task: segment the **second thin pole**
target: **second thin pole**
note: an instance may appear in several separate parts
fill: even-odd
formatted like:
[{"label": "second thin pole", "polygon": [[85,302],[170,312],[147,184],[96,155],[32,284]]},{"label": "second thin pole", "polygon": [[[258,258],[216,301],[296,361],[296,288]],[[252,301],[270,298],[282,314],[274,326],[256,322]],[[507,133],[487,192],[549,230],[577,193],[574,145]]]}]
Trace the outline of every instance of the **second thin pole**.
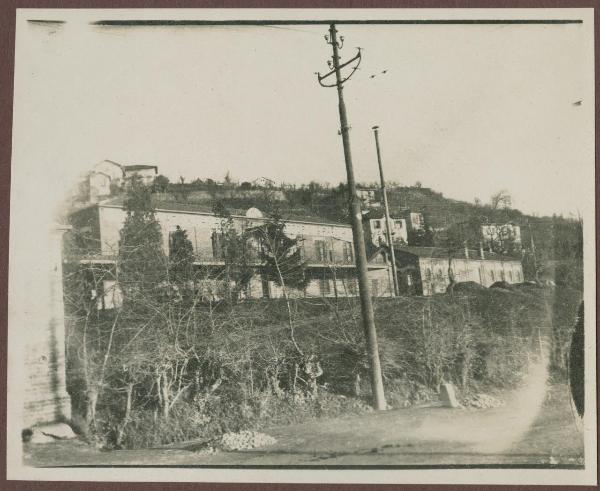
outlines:
[{"label": "second thin pole", "polygon": [[375,126],[372,128],[374,132],[376,147],[379,170],[382,194],[383,198],[385,216],[387,241],[390,252],[390,257],[393,281],[394,295],[397,297],[400,293],[395,258],[394,247],[391,230],[391,221],[388,204],[386,188],[382,164],[378,134],[379,126]]}]

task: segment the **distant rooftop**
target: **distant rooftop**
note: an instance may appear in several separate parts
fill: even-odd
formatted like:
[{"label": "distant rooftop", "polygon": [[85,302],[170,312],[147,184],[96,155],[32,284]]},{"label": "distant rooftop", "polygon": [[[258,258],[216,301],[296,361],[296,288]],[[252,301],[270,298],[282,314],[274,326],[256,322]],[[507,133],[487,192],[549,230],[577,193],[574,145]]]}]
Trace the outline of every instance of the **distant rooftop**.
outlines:
[{"label": "distant rooftop", "polygon": [[138,164],[136,165],[126,165],[122,166],[124,170],[129,171],[145,170],[154,169],[156,173],[158,169],[158,167],[157,166],[149,165]]},{"label": "distant rooftop", "polygon": [[[158,211],[162,211],[187,212],[201,214],[213,214],[212,206],[206,203],[186,202],[182,202],[167,200],[158,200],[154,199],[154,205]],[[310,216],[298,213],[297,211],[293,212],[283,209],[281,212],[283,219],[287,221],[313,223],[346,227],[350,228],[350,224],[326,219],[320,217]],[[124,195],[115,197],[99,202],[99,206],[112,207],[123,207],[125,199]],[[233,216],[242,217],[246,217],[246,210],[232,208],[228,208]]]}]

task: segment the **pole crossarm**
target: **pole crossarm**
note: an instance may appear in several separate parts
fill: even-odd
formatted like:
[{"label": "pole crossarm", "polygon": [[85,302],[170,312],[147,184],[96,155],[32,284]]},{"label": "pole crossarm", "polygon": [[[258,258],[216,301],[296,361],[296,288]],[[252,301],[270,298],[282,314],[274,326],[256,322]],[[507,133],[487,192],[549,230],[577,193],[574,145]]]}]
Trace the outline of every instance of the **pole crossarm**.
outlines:
[{"label": "pole crossarm", "polygon": [[[341,80],[340,84],[342,84],[352,77],[352,76],[358,69],[362,60],[362,48],[358,47],[358,54],[348,61],[338,66],[339,69],[346,67],[358,59],[358,63],[352,68],[352,70],[349,75]],[[337,82],[333,84],[324,84],[322,81],[332,75],[336,75],[336,69],[334,68],[329,72],[322,76],[319,72],[316,72],[319,84],[324,87],[335,87],[338,85]]]}]

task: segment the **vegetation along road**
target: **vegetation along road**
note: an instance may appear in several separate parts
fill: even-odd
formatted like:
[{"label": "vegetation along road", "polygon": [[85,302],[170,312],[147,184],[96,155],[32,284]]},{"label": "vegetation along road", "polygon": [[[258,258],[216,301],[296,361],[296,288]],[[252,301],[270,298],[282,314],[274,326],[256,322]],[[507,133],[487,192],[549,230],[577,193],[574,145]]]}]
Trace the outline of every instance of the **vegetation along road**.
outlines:
[{"label": "vegetation along road", "polygon": [[579,467],[583,465],[583,441],[578,421],[572,409],[567,385],[561,384],[546,385],[546,369],[540,365],[534,365],[523,385],[509,393],[495,395],[506,403],[500,407],[481,409],[465,408],[453,409],[434,406],[406,408],[357,416],[311,421],[307,423],[269,428],[264,431],[277,440],[274,444],[252,450],[207,452],[206,443],[195,441],[154,449],[99,451],[76,441],[25,445],[25,462],[30,465],[46,466],[127,465],[197,465],[202,466],[243,465],[255,466],[288,465],[323,466],[348,465],[406,466],[419,465],[538,465]]}]

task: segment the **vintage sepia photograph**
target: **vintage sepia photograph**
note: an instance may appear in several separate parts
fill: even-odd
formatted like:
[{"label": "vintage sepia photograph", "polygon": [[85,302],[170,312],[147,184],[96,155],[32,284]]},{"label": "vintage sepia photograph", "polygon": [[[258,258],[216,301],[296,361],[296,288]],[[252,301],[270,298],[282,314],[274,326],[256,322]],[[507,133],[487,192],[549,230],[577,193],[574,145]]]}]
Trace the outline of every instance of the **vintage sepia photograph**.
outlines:
[{"label": "vintage sepia photograph", "polygon": [[592,9],[123,9],[119,10],[19,9],[16,16],[9,256],[7,473],[9,479],[52,480],[399,483],[596,484],[596,350],[594,17]]}]

